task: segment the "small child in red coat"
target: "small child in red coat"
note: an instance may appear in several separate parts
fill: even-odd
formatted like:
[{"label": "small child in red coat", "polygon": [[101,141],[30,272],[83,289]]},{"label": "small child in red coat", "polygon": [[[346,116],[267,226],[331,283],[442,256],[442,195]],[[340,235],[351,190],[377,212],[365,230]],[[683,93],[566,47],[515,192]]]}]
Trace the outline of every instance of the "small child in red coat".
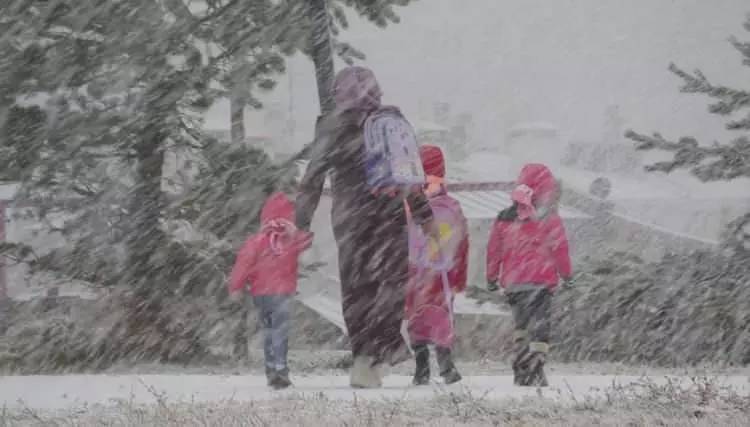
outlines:
[{"label": "small child in red coat", "polygon": [[551,298],[561,280],[568,281],[572,276],[572,272],[568,241],[562,220],[556,211],[561,189],[550,170],[542,164],[528,164],[523,167],[511,197],[514,205],[500,212],[491,232],[487,250],[487,277],[489,290],[498,290],[498,280],[508,298],[515,324],[514,341],[516,356],[513,366],[515,384],[527,386],[546,386],[547,382],[543,368],[548,350],[551,326],[550,321]]},{"label": "small child in red coat", "polygon": [[461,376],[454,365],[451,353],[454,337],[453,312],[453,296],[466,290],[469,242],[467,221],[458,202],[447,194],[444,183],[445,165],[443,154],[439,147],[426,145],[420,148],[420,155],[428,182],[425,192],[429,200],[440,236],[440,242],[427,239],[418,228],[410,225],[410,277],[406,300],[407,331],[416,357],[416,369],[413,381],[415,385],[429,384],[430,374],[428,345],[434,345],[441,375],[447,385],[461,380]]},{"label": "small child in red coat", "polygon": [[298,258],[304,250],[310,247],[312,240],[312,234],[298,230],[294,224],[294,204],[282,193],[275,193],[266,201],[261,213],[261,229],[259,233],[250,236],[239,251],[230,277],[229,292],[234,298],[249,290],[259,311],[259,318],[264,334],[264,350],[266,373],[269,386],[279,389],[291,386],[287,361],[290,308],[292,299],[297,290],[298,266]]}]

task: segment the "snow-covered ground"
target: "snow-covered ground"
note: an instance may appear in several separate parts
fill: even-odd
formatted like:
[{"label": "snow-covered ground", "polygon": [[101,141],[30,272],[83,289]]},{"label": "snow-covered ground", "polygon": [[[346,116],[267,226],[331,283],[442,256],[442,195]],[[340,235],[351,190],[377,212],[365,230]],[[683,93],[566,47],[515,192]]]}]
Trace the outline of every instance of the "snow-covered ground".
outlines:
[{"label": "snow-covered ground", "polygon": [[[385,378],[384,385],[381,389],[356,390],[349,387],[347,375],[326,376],[316,375],[292,377],[296,386],[284,391],[273,391],[266,386],[264,377],[259,375],[62,375],[58,376],[7,376],[0,379],[0,402],[7,409],[32,408],[42,410],[67,410],[99,404],[104,405],[123,401],[135,404],[154,404],[163,401],[192,404],[228,401],[259,401],[284,397],[322,397],[332,400],[346,401],[357,400],[424,400],[436,398],[449,392],[468,394],[494,400],[519,399],[536,396],[557,403],[571,403],[584,399],[606,398],[608,390],[645,384],[656,386],[688,387],[693,383],[690,377],[651,377],[600,375],[553,375],[549,376],[550,388],[540,389],[513,386],[511,376],[467,376],[461,383],[446,386],[437,381],[431,386],[421,387],[410,386],[410,376],[391,375]],[[747,376],[726,376],[712,379],[718,390],[732,390],[739,395],[750,396],[750,388]]]},{"label": "snow-covered ground", "polygon": [[262,350],[253,349],[248,360],[239,364],[184,367],[158,364],[119,365],[97,374],[20,376],[12,375],[0,377],[0,425],[56,425],[181,426],[203,425],[242,426],[253,425],[298,426],[306,425],[355,426],[429,425],[444,426],[469,425],[563,426],[604,425],[661,425],[670,426],[699,425],[746,426],[750,420],[750,385],[747,368],[698,367],[673,369],[603,363],[550,364],[547,369],[551,387],[542,389],[513,387],[510,367],[506,363],[490,360],[456,361],[464,381],[447,387],[437,375],[430,386],[416,388],[410,384],[414,367],[412,360],[392,368],[381,389],[361,390],[349,388],[348,372],[341,364],[345,351],[291,351],[289,360],[295,387],[282,391],[274,391],[267,387],[262,372]]}]

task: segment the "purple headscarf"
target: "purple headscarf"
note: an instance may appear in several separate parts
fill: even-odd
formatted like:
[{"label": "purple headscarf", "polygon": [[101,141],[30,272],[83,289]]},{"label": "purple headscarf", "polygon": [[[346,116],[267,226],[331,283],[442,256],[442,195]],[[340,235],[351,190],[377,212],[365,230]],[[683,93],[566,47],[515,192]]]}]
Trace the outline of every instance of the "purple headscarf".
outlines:
[{"label": "purple headscarf", "polygon": [[373,72],[365,67],[357,66],[351,66],[341,70],[335,78],[333,90],[333,95],[338,111],[359,110],[365,112],[370,112],[380,107],[382,94],[381,90]]}]

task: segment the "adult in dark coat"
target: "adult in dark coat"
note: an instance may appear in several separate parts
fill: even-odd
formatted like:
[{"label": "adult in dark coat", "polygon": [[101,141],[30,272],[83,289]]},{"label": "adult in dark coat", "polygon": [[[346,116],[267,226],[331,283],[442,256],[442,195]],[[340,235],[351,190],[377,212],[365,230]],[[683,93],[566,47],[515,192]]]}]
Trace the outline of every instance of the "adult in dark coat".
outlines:
[{"label": "adult in dark coat", "polygon": [[386,364],[393,365],[409,357],[401,331],[403,318],[406,286],[408,279],[408,239],[404,199],[409,203],[414,220],[428,229],[431,225],[432,213],[426,198],[420,191],[405,191],[396,195],[374,194],[366,183],[363,125],[368,114],[380,107],[381,91],[373,73],[364,67],[347,67],[336,76],[334,87],[335,111],[327,116],[319,118],[310,162],[301,183],[297,203],[296,221],[300,229],[309,230],[312,217],[318,205],[327,174],[331,171],[332,214],[332,227],[338,250],[343,315],[349,334],[354,360],[351,376],[351,385],[357,387],[379,387],[382,383],[382,367]]}]

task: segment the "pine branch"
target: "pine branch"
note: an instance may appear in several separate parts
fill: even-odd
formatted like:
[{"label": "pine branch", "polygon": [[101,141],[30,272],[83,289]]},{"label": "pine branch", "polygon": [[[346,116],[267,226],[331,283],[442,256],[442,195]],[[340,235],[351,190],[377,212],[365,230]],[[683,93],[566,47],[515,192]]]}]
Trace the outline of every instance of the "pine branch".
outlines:
[{"label": "pine branch", "polygon": [[625,133],[626,137],[636,142],[636,150],[660,150],[674,153],[673,160],[656,163],[645,167],[647,171],[669,173],[677,169],[688,169],[694,175],[704,182],[711,181],[729,180],[740,177],[750,177],[750,139],[744,137],[738,138],[725,145],[715,143],[711,146],[702,146],[692,137],[683,137],[677,142],[671,142],[656,132],[653,136],[642,135],[632,131]]},{"label": "pine branch", "polygon": [[[750,66],[750,43],[746,42],[741,42],[737,39],[732,36],[729,40],[732,45],[742,54],[744,58],[742,62],[743,65]],[[750,20],[749,23],[750,26]]]},{"label": "pine branch", "polygon": [[723,86],[714,86],[708,80],[698,69],[692,74],[686,72],[679,68],[674,64],[670,64],[669,70],[684,80],[681,91],[685,93],[703,93],[719,101],[709,106],[710,113],[727,116],[749,106],[750,106],[750,92],[733,89]]},{"label": "pine branch", "polygon": [[343,61],[349,65],[353,64],[355,59],[362,61],[366,59],[366,55],[364,53],[350,45],[349,43],[343,42],[335,39],[332,40],[334,49],[337,56],[341,58]]},{"label": "pine branch", "polygon": [[750,130],[750,113],[744,118],[739,120],[734,120],[727,123],[726,127],[730,130]]},{"label": "pine branch", "polygon": [[[750,177],[750,137],[742,136],[722,145],[715,143],[710,146],[702,146],[692,137],[683,137],[677,142],[668,141],[658,133],[649,136],[629,131],[624,136],[636,142],[636,150],[660,150],[673,153],[673,157],[670,161],[660,162],[647,166],[645,170],[669,173],[677,169],[687,169],[692,174],[703,181],[731,180],[740,177]],[[669,70],[683,80],[681,91],[687,93],[698,93],[705,94],[718,101],[709,105],[709,112],[725,116],[732,115],[743,109],[750,107],[750,91],[713,85],[701,71],[697,70],[692,73],[685,72],[674,64],[670,64]],[[750,112],[744,118],[729,121],[726,125],[726,129],[745,131],[750,130]],[[750,65],[750,43],[743,43],[732,37],[729,42],[744,56],[744,65]],[[750,32],[750,14],[743,26]]]}]

